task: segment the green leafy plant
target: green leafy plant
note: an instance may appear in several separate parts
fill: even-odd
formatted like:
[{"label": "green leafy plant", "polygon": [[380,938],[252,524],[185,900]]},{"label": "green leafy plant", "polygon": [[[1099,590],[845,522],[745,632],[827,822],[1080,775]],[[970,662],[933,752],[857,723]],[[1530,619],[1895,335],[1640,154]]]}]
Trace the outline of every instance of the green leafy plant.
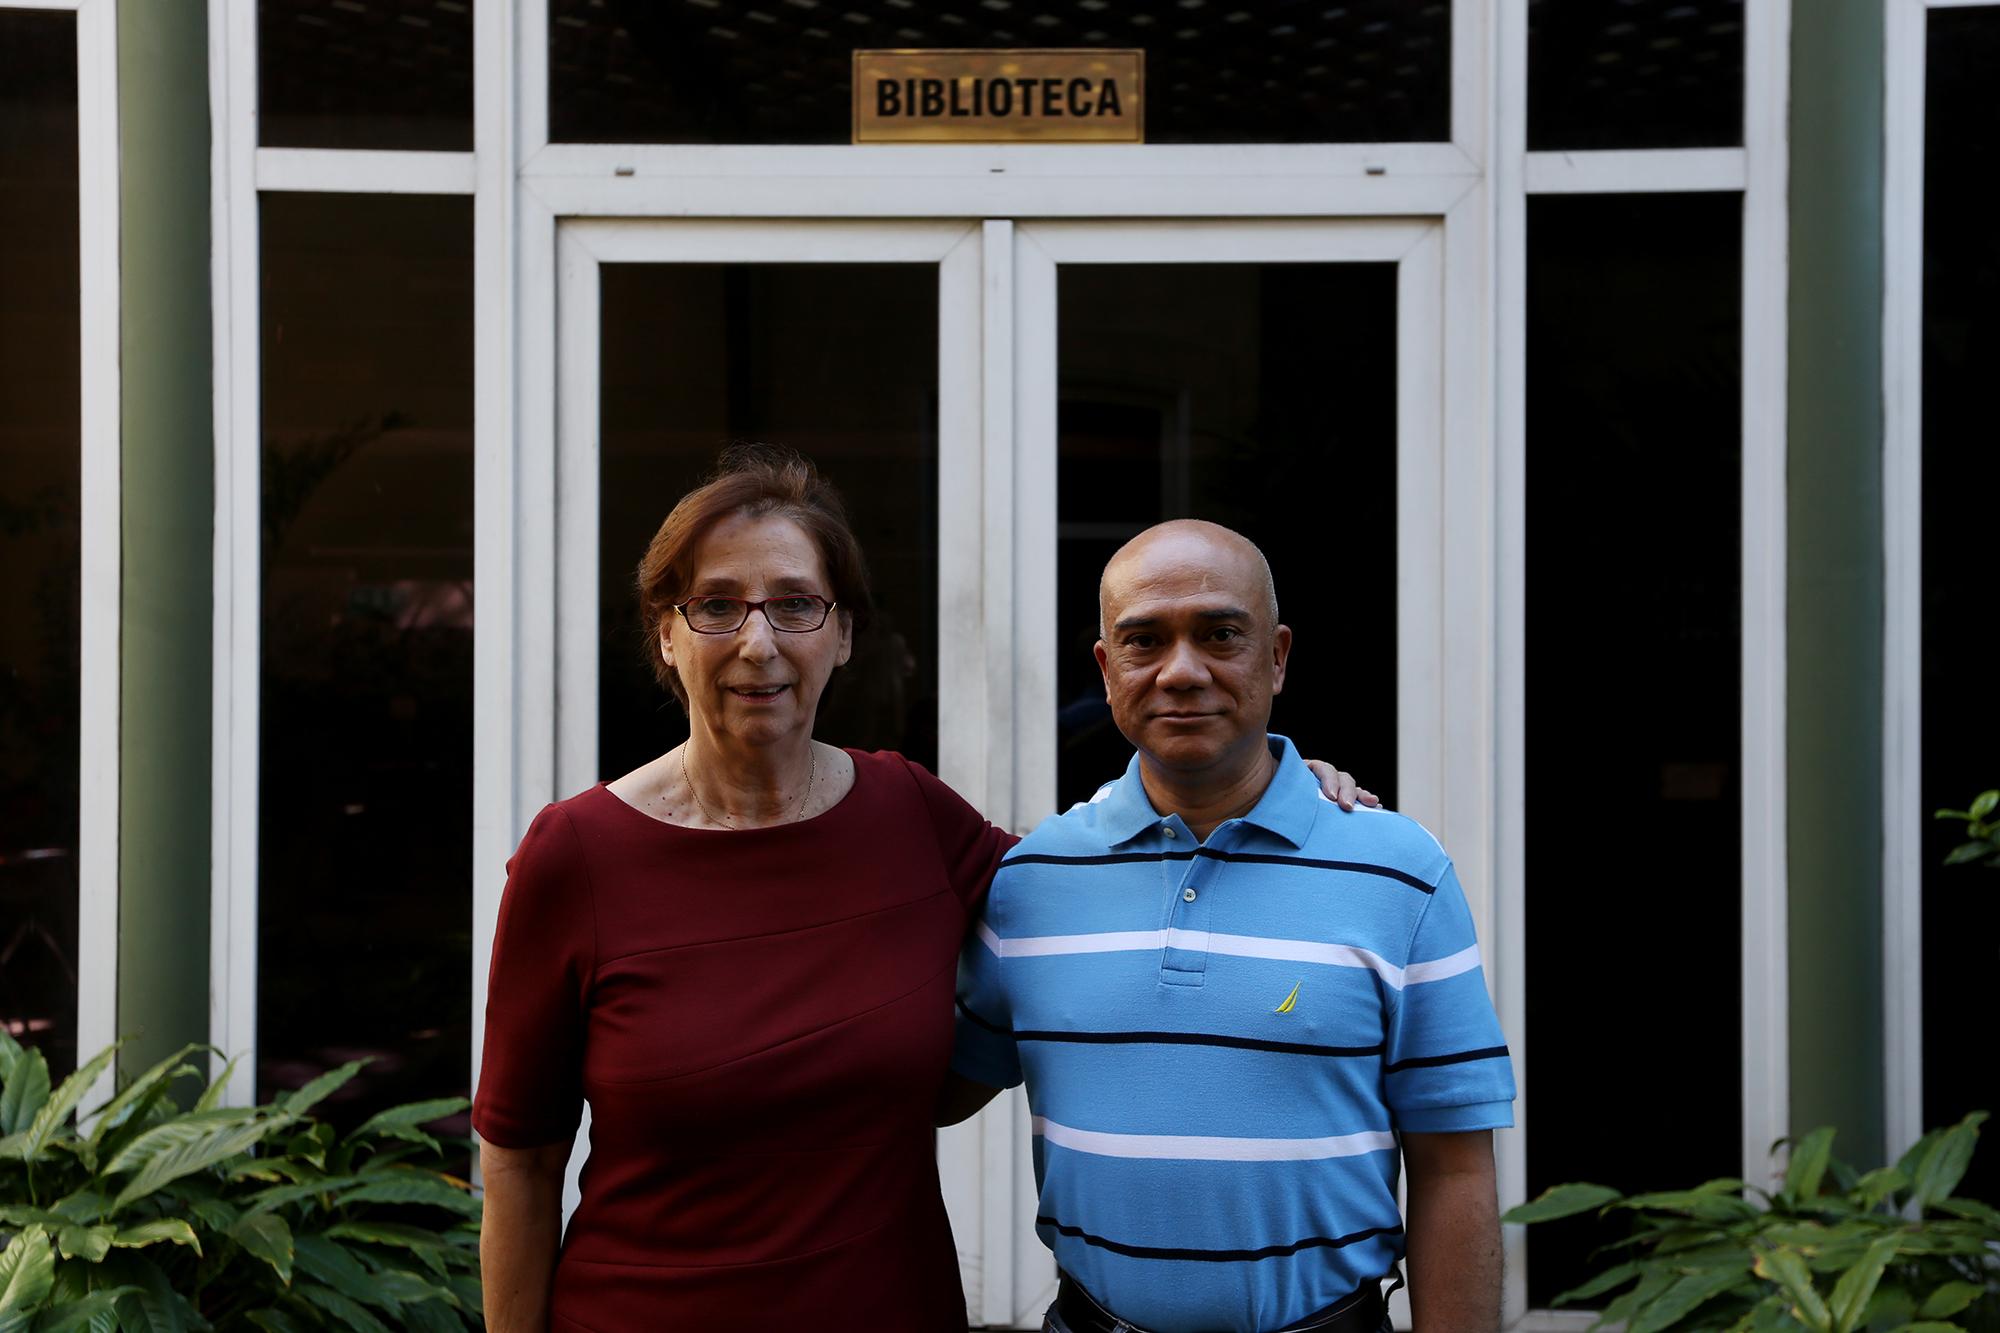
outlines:
[{"label": "green leafy plant", "polygon": [[2000,790],[1988,790],[1979,794],[1966,810],[1941,809],[1934,812],[1934,819],[1966,823],[1967,840],[1953,849],[1944,864],[1957,865],[1976,861],[1988,867],[2000,868],[2000,819],[1995,818],[1996,810],[2000,810]]},{"label": "green leafy plant", "polygon": [[202,1076],[188,1058],[204,1048],[188,1046],[139,1075],[102,1107],[76,1115],[89,1088],[110,1068],[118,1046],[107,1048],[53,1089],[44,1057],[0,1031],[0,1333],[184,1333],[190,1331],[293,1333],[313,1329],[450,1333],[481,1326],[477,1264],[479,1203],[466,1183],[410,1160],[443,1147],[423,1126],[466,1107],[463,1098],[419,1102],[379,1113],[343,1136],[307,1112],[355,1075],[363,1062],[351,1062],[262,1107],[222,1107],[227,1068],[185,1111],[168,1095],[180,1080]]},{"label": "green leafy plant", "polygon": [[1605,1249],[1617,1261],[1588,1281],[1556,1298],[1557,1306],[1616,1294],[1593,1327],[1623,1323],[1627,1333],[1663,1333],[1667,1330],[1731,1330],[1742,1333],[1805,1329],[1820,1333],[1985,1333],[2000,1328],[2000,1209],[1953,1195],[1971,1160],[1984,1112],[1975,1112],[1954,1126],[1929,1133],[1895,1165],[1859,1174],[1831,1157],[1834,1130],[1821,1128],[1796,1140],[1782,1187],[1771,1194],[1734,1179],[1716,1179],[1693,1189],[1626,1196],[1606,1187],[1582,1183],[1559,1185],[1504,1215],[1503,1222],[1533,1224],[1590,1212],[1630,1215],[1632,1235]]}]

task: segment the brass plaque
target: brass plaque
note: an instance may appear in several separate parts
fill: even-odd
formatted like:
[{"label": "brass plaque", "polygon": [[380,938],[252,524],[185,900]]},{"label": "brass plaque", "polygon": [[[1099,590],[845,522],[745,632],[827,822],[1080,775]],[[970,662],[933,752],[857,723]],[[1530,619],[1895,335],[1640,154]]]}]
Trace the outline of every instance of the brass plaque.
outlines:
[{"label": "brass plaque", "polygon": [[1144,142],[1144,52],[1136,49],[856,50],[853,56],[853,139],[854,143],[937,142]]}]

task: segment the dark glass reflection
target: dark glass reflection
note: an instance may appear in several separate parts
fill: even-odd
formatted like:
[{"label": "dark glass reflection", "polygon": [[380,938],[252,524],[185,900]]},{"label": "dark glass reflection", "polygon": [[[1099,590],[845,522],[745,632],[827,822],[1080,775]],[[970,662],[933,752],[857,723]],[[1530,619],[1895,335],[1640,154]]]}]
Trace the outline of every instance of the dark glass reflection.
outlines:
[{"label": "dark glass reflection", "polygon": [[836,671],[820,706],[815,734],[823,742],[866,750],[894,749],[935,770],[937,759],[937,271],[933,265],[608,265],[602,269],[600,565],[599,775],[610,780],[658,756],[687,737],[686,717],[650,671],[651,638],[638,623],[634,575],[642,554],[667,512],[711,467],[721,446],[733,440],[759,440],[799,448],[840,488],[868,563],[877,614],[856,629],[851,661]]},{"label": "dark glass reflection", "polygon": [[[1526,772],[1526,1002],[1533,1109],[1528,1121],[1528,1196],[1560,1181],[1593,1180],[1626,1190],[1673,1188],[1740,1172],[1740,195],[1531,197],[1528,211]],[[1529,1301],[1539,1308],[1601,1266],[1589,1253],[1617,1233],[1588,1219],[1530,1227]],[[1616,1107],[1616,1134],[1607,1139],[1605,1107]]]},{"label": "dark glass reflection", "polygon": [[470,1069],[472,658],[473,625],[472,210],[469,198],[268,194],[263,197],[263,592],[258,1095],[266,1098],[348,1058],[374,1058],[336,1112],[352,1116],[397,1101],[466,1093]]},{"label": "dark glass reflection", "polygon": [[1737,0],[1529,0],[1529,148],[1585,150],[1740,146],[1743,142],[1744,86],[1744,3]]},{"label": "dark glass reflection", "polygon": [[[1976,792],[2000,786],[2000,721],[1988,702],[1993,671],[1988,608],[1993,602],[1990,369],[2000,358],[2000,334],[1992,314],[2000,300],[2000,244],[1992,225],[2000,160],[2000,110],[1993,98],[1993,72],[2000,67],[2000,10],[1971,8],[1930,12],[1926,130],[1922,508],[1922,805],[1915,814],[1924,821],[1924,1120],[1927,1127],[1953,1122],[1974,1108],[2000,1112],[2000,1066],[1991,1057],[1995,939],[2000,937],[2000,877],[1989,868],[1940,866],[1959,836],[1929,816],[1937,808],[1963,809]],[[1960,1192],[1971,1198],[2000,1199],[2000,1152],[1989,1134]]]},{"label": "dark glass reflection", "polygon": [[258,0],[259,136],[264,146],[361,149],[469,151],[473,145],[472,0]]},{"label": "dark glass reflection", "polygon": [[1396,792],[1396,284],[1393,264],[1209,265],[1067,265],[1059,271],[1058,642],[1058,809],[1085,798],[1124,770],[1133,750],[1113,724],[1092,650],[1098,632],[1097,580],[1111,553],[1147,526],[1169,518],[1198,517],[1233,527],[1259,544],[1273,568],[1283,621],[1295,631],[1285,690],[1275,702],[1272,727],[1313,757],[1332,758],[1393,805]]},{"label": "dark glass reflection", "polygon": [[0,10],[0,1025],[25,1045],[41,1048],[58,1079],[76,1063],[79,635],[80,377],[76,20],[71,13]]},{"label": "dark glass reflection", "polygon": [[1146,51],[1147,139],[1157,143],[1446,141],[1450,136],[1450,7],[1446,0],[1356,0],[1335,6],[1303,6],[1291,0],[1180,0],[1172,6],[1119,0],[787,0],[550,0],[550,133],[558,142],[848,143],[851,135],[851,55],[856,49],[1140,47]]}]

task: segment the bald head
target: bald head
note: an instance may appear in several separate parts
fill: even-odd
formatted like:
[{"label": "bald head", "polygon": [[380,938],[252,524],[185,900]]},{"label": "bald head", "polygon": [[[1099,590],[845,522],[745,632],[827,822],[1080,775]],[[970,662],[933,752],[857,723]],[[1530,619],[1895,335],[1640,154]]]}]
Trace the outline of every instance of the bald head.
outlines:
[{"label": "bald head", "polygon": [[1100,639],[1117,618],[1111,604],[1113,597],[1123,598],[1125,584],[1135,576],[1143,580],[1151,571],[1197,569],[1209,571],[1217,592],[1234,583],[1253,599],[1250,609],[1262,609],[1267,632],[1280,622],[1274,582],[1267,559],[1252,541],[1231,529],[1205,520],[1177,519],[1152,526],[1131,539],[1110,558],[1100,578]]}]

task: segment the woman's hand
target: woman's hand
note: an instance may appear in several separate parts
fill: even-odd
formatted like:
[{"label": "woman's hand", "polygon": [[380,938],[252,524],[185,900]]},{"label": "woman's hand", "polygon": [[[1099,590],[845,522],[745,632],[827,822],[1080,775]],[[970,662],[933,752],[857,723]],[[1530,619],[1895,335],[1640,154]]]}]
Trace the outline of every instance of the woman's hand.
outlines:
[{"label": "woman's hand", "polygon": [[560,1238],[563,1179],[572,1144],[566,1142],[512,1150],[484,1142],[479,1149],[485,1199],[480,1248],[485,1324],[490,1333],[542,1333],[549,1327],[551,1289]]},{"label": "woman's hand", "polygon": [[1306,763],[1320,783],[1324,794],[1346,811],[1352,811],[1357,803],[1370,807],[1379,807],[1381,803],[1377,795],[1358,787],[1352,775],[1337,769],[1325,761],[1308,759]]}]

